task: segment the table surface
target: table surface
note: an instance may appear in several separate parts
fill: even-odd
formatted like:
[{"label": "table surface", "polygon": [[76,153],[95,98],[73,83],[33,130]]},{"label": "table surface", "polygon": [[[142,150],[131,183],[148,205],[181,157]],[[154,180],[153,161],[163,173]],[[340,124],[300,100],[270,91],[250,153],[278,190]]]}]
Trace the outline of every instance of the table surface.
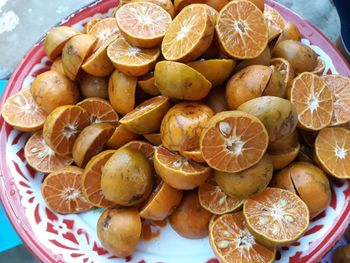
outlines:
[{"label": "table surface", "polygon": [[[43,2],[39,0],[28,0],[24,1],[16,0],[0,0],[0,53],[3,57],[0,61],[0,79],[7,79],[11,74],[25,53],[46,31],[52,27],[59,21],[74,11],[92,2],[91,0],[81,0],[77,1],[65,0],[52,0]],[[330,0],[316,0],[312,1],[298,0],[277,0],[311,22],[333,41],[338,37],[340,30],[340,25],[338,16],[336,11]],[[0,262],[18,263],[23,262],[28,263],[37,262],[35,258],[31,255],[23,245],[15,247],[0,254]],[[331,262],[328,255],[324,262]],[[341,244],[345,243],[344,238],[337,243]]]}]

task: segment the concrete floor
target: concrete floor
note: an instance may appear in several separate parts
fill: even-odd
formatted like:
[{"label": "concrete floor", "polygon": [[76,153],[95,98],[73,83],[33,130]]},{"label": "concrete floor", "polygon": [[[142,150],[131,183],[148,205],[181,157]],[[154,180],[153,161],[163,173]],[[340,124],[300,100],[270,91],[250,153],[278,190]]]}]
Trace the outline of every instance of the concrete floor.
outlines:
[{"label": "concrete floor", "polygon": [[[2,57],[0,61],[0,79],[8,78],[27,50],[50,28],[63,18],[75,10],[93,1],[90,0],[81,0],[77,1],[65,0],[52,0],[43,2],[38,0],[10,0],[0,0],[0,53]],[[316,0],[312,1],[298,0],[277,0],[281,3],[292,9],[315,25],[329,37],[334,42],[340,32],[338,15],[330,0]],[[24,246],[19,246],[0,254],[0,262],[17,263],[21,262],[28,263],[37,262]]]}]

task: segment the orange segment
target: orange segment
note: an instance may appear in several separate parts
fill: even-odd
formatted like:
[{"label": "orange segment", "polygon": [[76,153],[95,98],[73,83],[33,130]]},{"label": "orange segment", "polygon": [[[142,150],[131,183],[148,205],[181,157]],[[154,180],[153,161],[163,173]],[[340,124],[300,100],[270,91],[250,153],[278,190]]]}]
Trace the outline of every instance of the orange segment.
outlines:
[{"label": "orange segment", "polygon": [[148,159],[152,158],[154,153],[155,149],[153,145],[147,142],[135,140],[136,141],[131,141],[121,147],[121,148],[125,148],[137,150],[144,154]]},{"label": "orange segment", "polygon": [[89,115],[90,121],[91,124],[96,123],[108,123],[115,124],[117,123],[119,118],[117,113],[114,110],[110,103],[106,100],[99,98],[88,98],[86,99],[81,101],[76,105],[81,107],[86,110],[86,111]]},{"label": "orange segment", "polygon": [[100,153],[92,158],[87,164],[84,170],[84,172],[81,178],[81,182],[82,192],[88,202],[92,205],[97,207],[108,208],[114,206],[114,203],[106,199],[102,192],[101,187],[101,182],[102,170],[105,164],[109,159],[115,152],[115,150],[108,150]]},{"label": "orange segment", "polygon": [[324,170],[335,177],[343,179],[350,178],[350,157],[349,153],[350,149],[350,131],[343,128],[335,127],[333,128],[326,128],[320,131],[316,139],[315,144],[315,153],[318,161],[321,165]]},{"label": "orange segment", "polygon": [[157,173],[164,181],[164,182],[177,189],[186,190],[192,189],[200,185],[207,179],[210,174],[211,170],[210,168],[192,161],[174,152],[169,151],[164,146],[159,146],[154,153],[154,167]]},{"label": "orange segment", "polygon": [[216,25],[216,31],[221,49],[223,52],[231,57],[239,59],[247,59],[254,58],[261,54],[267,45],[268,39],[268,33],[264,15],[257,6],[250,2],[245,0],[235,0],[237,1],[232,1],[221,10],[218,17]]},{"label": "orange segment", "polygon": [[58,170],[66,166],[71,164],[73,162],[73,158],[70,156],[61,156],[56,154],[46,143],[42,135],[42,131],[38,131],[31,136],[27,142],[24,148],[24,152],[26,160],[31,167],[40,172],[45,173],[50,173]]},{"label": "orange segment", "polygon": [[97,38],[97,42],[96,45],[95,50],[99,49],[102,45],[109,42],[116,37],[121,36],[120,33],[119,29],[116,22],[115,18],[105,18],[100,21],[97,22],[87,33]]},{"label": "orange segment", "polygon": [[26,132],[31,131],[35,131],[40,130],[43,126],[46,118],[46,114],[36,103],[29,89],[25,89],[20,91],[6,100],[2,109],[2,115],[4,119],[7,123],[20,131]]},{"label": "orange segment", "polygon": [[307,205],[295,194],[289,191],[277,188],[267,188],[261,193],[252,197],[245,202],[243,208],[243,213],[247,223],[247,227],[257,240],[263,244],[270,246],[280,246],[289,245],[301,237],[309,225],[309,211]]},{"label": "orange segment", "polygon": [[326,83],[332,91],[334,97],[333,104],[334,109],[332,119],[330,125],[335,126],[346,123],[350,121],[350,78],[345,77],[340,75],[327,75],[322,78]]},{"label": "orange segment", "polygon": [[271,59],[270,64],[274,66],[275,66],[276,70],[279,71],[282,76],[286,87],[290,86],[289,85],[293,80],[295,75],[293,67],[291,65],[288,60],[281,58],[273,58],[275,59]]},{"label": "orange segment", "polygon": [[49,147],[53,149],[57,154],[62,155],[69,155],[72,151],[73,145],[78,135],[85,127],[89,125],[89,115],[82,107],[74,105],[65,105],[57,108],[49,114],[45,122],[43,130],[43,134],[45,141]]},{"label": "orange segment", "polygon": [[243,199],[233,198],[224,193],[220,187],[217,184],[213,178],[209,178],[206,182],[200,185],[198,189],[199,201],[202,207],[214,214],[223,214],[231,212],[239,209],[243,203]]},{"label": "orange segment", "polygon": [[291,103],[295,106],[298,116],[298,125],[303,128],[309,130],[319,130],[329,125],[331,121],[333,113],[333,95],[331,90],[325,82],[319,77],[313,74],[305,72],[300,75],[294,79],[290,93],[290,99]]},{"label": "orange segment", "polygon": [[73,166],[68,166],[55,172],[49,174],[44,180],[41,187],[41,192],[43,196],[44,200],[49,208],[54,211],[61,214],[65,214],[78,213],[86,211],[93,207],[87,202],[82,194],[81,183],[81,177],[84,170],[80,168]]},{"label": "orange segment", "polygon": [[143,48],[152,48],[158,46],[161,42],[172,19],[169,13],[165,11],[161,6],[148,2],[131,2],[120,7],[115,14],[117,24],[122,34],[129,43],[135,46]]},{"label": "orange segment", "polygon": [[160,54],[159,49],[142,49],[135,47],[131,45],[123,38],[118,38],[112,42],[109,46],[107,50],[107,54],[110,59],[115,67],[122,72],[130,76],[141,76],[153,70],[157,59]]},{"label": "orange segment", "polygon": [[251,263],[271,263],[275,260],[276,249],[273,247],[267,247],[257,242],[257,241],[247,228],[247,224],[241,211],[236,213],[232,213],[221,216],[213,221],[210,229],[209,238],[210,244],[216,256],[219,258],[220,262],[227,263],[234,263],[238,262]]},{"label": "orange segment", "polygon": [[214,35],[214,27],[211,15],[210,16],[207,9],[204,5],[194,4],[184,8],[175,18],[171,23],[164,37],[161,48],[163,56],[166,60],[170,60],[186,62],[194,60],[204,53],[211,43]]},{"label": "orange segment", "polygon": [[266,4],[264,6],[264,15],[266,19],[268,27],[268,36],[269,42],[281,34],[284,29],[286,25],[285,21],[278,11]]},{"label": "orange segment", "polygon": [[117,126],[109,140],[107,141],[106,145],[111,148],[116,149],[117,149],[127,143],[138,138],[139,135],[136,134],[130,131],[124,126],[118,123]]},{"label": "orange segment", "polygon": [[201,134],[200,143],[200,148],[204,158],[209,166],[217,170],[225,172],[238,172],[246,169],[259,162],[266,150],[268,145],[268,135],[266,129],[259,119],[249,114],[238,111],[229,111],[219,113],[212,117]]}]

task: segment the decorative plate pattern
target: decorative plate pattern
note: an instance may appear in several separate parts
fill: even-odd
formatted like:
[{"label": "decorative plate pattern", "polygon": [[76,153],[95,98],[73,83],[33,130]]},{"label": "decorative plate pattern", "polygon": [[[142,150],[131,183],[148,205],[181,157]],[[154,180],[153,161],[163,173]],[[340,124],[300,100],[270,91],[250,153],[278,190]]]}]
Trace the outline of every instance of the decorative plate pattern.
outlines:
[{"label": "decorative plate pattern", "polygon": [[[40,186],[44,175],[33,171],[25,161],[23,147],[30,134],[21,133],[7,125],[1,116],[0,121],[1,128],[0,139],[1,148],[0,163],[1,172],[0,177],[0,195],[7,213],[12,223],[23,240],[36,256],[43,262],[67,262],[71,263],[80,262],[164,262],[196,262],[200,263],[205,262],[212,263],[217,262],[211,249],[207,238],[199,240],[190,240],[179,237],[169,225],[162,229],[160,237],[149,241],[141,241],[138,246],[137,251],[130,257],[123,259],[115,257],[103,248],[98,240],[96,230],[96,222],[102,210],[98,209],[77,215],[61,215],[53,213],[46,206],[40,192]],[[297,242],[288,247],[281,247],[277,254],[276,262],[317,262],[332,246],[341,236],[348,224],[350,215],[350,187],[347,180],[341,181],[332,179],[332,200],[327,210],[314,219],[305,235]],[[329,74],[338,72],[349,76],[350,69],[341,56],[327,39],[315,28],[292,12],[282,6],[271,1],[266,2],[274,7],[287,19],[298,25],[304,37],[303,42],[313,48],[326,63],[325,73]],[[48,69],[50,65],[49,59],[45,58],[41,40],[26,55],[13,75],[3,96],[1,106],[5,99],[22,88],[28,88],[35,76]],[[110,14],[118,0],[97,1],[97,2],[76,12],[60,23],[80,28],[92,17],[104,17]]]}]

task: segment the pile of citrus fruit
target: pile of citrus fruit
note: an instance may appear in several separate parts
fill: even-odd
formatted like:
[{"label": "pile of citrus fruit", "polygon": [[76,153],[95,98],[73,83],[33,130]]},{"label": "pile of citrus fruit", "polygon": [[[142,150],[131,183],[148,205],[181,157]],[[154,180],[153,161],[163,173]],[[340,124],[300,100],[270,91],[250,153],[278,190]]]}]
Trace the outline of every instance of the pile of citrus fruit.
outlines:
[{"label": "pile of citrus fruit", "polygon": [[94,18],[85,25],[85,33],[66,26],[56,27],[47,34],[44,44],[46,54],[53,62],[50,70],[37,76],[29,89],[22,90],[7,100],[2,110],[2,114],[7,123],[21,131],[33,133],[25,147],[25,156],[28,164],[38,171],[47,174],[42,184],[42,195],[48,207],[56,212],[64,214],[85,212],[93,207],[106,208],[96,225],[100,242],[118,257],[128,256],[135,251],[142,229],[142,220],[169,220],[172,227],[181,236],[192,239],[208,236],[213,250],[221,262],[273,262],[277,247],[288,245],[299,239],[309,226],[309,221],[327,208],[331,197],[328,175],[342,179],[350,178],[350,78],[338,75],[322,76],[326,64],[312,49],[302,43],[298,28],[261,0],[237,0],[229,1],[201,0],[152,0],[148,1],[121,0],[111,18]]}]

